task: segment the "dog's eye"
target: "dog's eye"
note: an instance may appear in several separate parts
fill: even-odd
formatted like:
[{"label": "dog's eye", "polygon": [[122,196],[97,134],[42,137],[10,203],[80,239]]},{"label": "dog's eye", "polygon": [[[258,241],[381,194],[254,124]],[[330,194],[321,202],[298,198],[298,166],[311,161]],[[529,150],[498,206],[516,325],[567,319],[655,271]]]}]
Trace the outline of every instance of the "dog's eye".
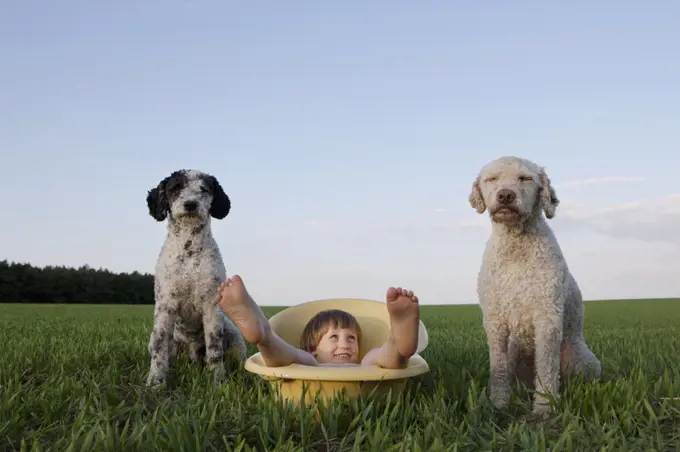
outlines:
[{"label": "dog's eye", "polygon": [[490,176],[492,177],[487,177],[485,180],[485,182],[492,182],[497,180],[499,178],[496,176]]},{"label": "dog's eye", "polygon": [[200,191],[204,193],[208,193],[209,191],[205,186],[201,186],[200,189]]},{"label": "dog's eye", "polygon": [[519,176],[519,180],[522,181],[531,181],[533,180],[531,176],[524,175],[520,175],[522,176]]}]

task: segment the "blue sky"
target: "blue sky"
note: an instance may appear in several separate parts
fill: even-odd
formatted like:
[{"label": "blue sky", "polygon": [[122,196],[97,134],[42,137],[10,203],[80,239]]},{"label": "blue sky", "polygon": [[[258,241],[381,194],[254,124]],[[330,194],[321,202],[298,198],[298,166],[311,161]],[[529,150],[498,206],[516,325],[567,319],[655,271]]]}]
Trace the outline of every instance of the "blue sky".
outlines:
[{"label": "blue sky", "polygon": [[479,2],[237,2],[160,0],[103,2],[23,0],[4,4],[0,22],[0,151],[2,220],[0,224],[0,258],[42,265],[87,265],[121,271],[152,271],[166,230],[147,214],[145,192],[176,168],[194,168],[216,175],[233,201],[232,214],[212,225],[230,274],[241,273],[261,305],[289,304],[317,298],[353,296],[382,299],[388,285],[404,285],[419,293],[422,303],[476,303],[475,281],[489,227],[486,215],[478,216],[466,202],[471,184],[482,164],[503,154],[527,157],[546,167],[562,203],[551,223],[586,298],[679,296],[680,195],[678,169],[680,3],[669,2]]}]

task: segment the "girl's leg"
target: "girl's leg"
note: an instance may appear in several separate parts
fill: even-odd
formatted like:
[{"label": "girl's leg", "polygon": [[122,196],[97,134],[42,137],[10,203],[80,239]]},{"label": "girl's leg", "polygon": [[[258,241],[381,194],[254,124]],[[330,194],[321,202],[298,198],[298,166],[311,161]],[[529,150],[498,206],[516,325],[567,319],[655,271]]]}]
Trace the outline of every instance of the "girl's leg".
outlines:
[{"label": "girl's leg", "polygon": [[303,350],[297,348],[289,344],[282,339],[274,332],[269,327],[269,334],[263,340],[256,344],[266,365],[270,367],[279,367],[286,366],[290,364],[297,364],[311,366],[317,366],[318,362],[311,354]]},{"label": "girl's leg", "polygon": [[279,337],[271,328],[267,319],[257,304],[252,298],[246,289],[242,279],[238,275],[234,275],[220,286],[217,301],[226,314],[234,323],[240,331],[246,341],[256,345],[266,365],[272,367],[286,366],[292,363],[311,366],[319,365],[312,355],[289,344]]},{"label": "girl's leg", "polygon": [[409,359],[417,350],[419,326],[419,309],[418,298],[411,291],[400,288],[390,288],[387,293],[386,300],[391,326],[390,337],[382,346],[369,351],[362,360],[362,365],[376,365],[380,367],[392,369],[402,369],[406,367]]}]

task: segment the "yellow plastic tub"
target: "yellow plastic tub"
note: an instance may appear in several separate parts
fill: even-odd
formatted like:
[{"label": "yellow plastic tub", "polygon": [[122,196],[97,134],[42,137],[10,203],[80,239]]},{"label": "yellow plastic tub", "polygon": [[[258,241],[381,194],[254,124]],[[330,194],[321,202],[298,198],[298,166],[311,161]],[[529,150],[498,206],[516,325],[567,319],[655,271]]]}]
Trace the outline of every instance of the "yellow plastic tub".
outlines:
[{"label": "yellow plastic tub", "polygon": [[[306,387],[305,400],[313,399],[316,395],[327,400],[342,392],[350,397],[365,396],[375,390],[376,394],[385,393],[391,389],[394,396],[404,389],[407,379],[429,372],[429,365],[420,355],[428,343],[428,335],[425,325],[420,321],[417,353],[410,358],[407,369],[386,369],[376,366],[318,367],[295,364],[281,367],[267,367],[258,352],[247,359],[245,369],[260,376],[271,384],[279,397],[295,404],[299,403]],[[328,309],[341,309],[354,315],[362,329],[362,338],[360,342],[360,358],[373,348],[381,346],[389,337],[390,322],[385,303],[373,300],[340,298],[310,301],[283,310],[268,319],[272,328],[283,340],[299,348],[300,336],[307,322],[318,312]]]}]

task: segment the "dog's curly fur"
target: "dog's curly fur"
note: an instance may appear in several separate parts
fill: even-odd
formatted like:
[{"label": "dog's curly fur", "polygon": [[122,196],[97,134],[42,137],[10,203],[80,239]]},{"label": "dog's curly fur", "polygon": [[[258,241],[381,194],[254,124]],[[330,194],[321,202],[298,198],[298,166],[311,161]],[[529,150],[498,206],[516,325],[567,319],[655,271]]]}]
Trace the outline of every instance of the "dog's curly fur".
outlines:
[{"label": "dog's curly fur", "polygon": [[246,356],[246,346],[241,334],[223,312],[216,300],[219,286],[226,278],[226,270],[217,244],[213,237],[211,229],[211,218],[223,219],[230,213],[231,203],[215,176],[192,170],[180,170],[174,172],[149,191],[146,200],[149,213],[154,219],[160,222],[167,220],[167,234],[156,264],[154,286],[155,296],[154,324],[148,347],[151,363],[146,385],[156,385],[166,380],[171,362],[176,356],[181,346],[185,345],[191,361],[200,362],[203,358],[207,366],[213,372],[216,384],[223,382],[225,377],[225,355],[242,363]]},{"label": "dog's curly fur", "polygon": [[561,376],[582,374],[585,379],[600,378],[601,363],[587,346],[583,335],[584,309],[581,292],[567,265],[557,240],[546,220],[554,217],[559,200],[545,170],[529,160],[515,157],[502,157],[485,165],[472,185],[468,203],[480,214],[488,209],[492,227],[492,233],[486,245],[478,278],[478,294],[489,351],[490,371],[489,389],[491,402],[498,408],[505,408],[509,402],[512,376],[516,376],[528,386],[536,390],[533,409],[534,414],[545,415],[550,412],[549,397],[557,398]]}]

